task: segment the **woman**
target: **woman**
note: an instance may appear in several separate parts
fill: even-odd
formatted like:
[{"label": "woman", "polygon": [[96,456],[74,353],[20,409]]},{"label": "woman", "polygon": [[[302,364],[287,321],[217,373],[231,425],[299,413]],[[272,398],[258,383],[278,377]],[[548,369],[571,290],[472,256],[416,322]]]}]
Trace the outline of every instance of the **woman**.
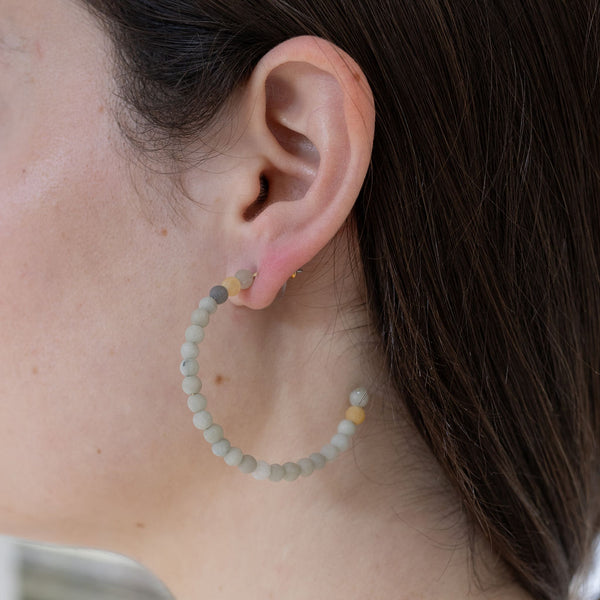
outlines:
[{"label": "woman", "polygon": [[599,7],[596,1],[383,2],[244,0],[3,0],[0,6],[1,325],[1,530],[9,535],[122,551],[155,570],[179,600],[203,598],[482,598],[566,600],[574,576],[585,568],[599,524],[600,275],[599,270]]}]

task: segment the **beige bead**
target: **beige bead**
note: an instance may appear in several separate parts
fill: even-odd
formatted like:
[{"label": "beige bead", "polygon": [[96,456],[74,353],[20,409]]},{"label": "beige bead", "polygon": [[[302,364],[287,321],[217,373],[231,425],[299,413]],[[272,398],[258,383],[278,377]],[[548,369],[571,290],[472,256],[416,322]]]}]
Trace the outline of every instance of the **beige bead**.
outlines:
[{"label": "beige bead", "polygon": [[228,277],[223,280],[221,285],[225,287],[228,291],[229,296],[235,296],[240,292],[241,288],[241,284],[239,280],[235,277]]},{"label": "beige bead", "polygon": [[365,419],[365,412],[363,408],[356,406],[350,406],[347,410],[345,414],[346,419],[352,422],[357,425],[361,424]]}]

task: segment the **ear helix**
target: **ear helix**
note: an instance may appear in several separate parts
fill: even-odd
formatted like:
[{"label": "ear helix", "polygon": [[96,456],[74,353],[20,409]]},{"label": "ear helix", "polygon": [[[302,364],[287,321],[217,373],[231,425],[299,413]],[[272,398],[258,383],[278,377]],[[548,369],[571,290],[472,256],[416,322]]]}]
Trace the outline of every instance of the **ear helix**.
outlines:
[{"label": "ear helix", "polygon": [[[352,437],[365,418],[365,407],[368,402],[368,394],[364,387],[356,388],[349,393],[349,406],[330,441],[323,446],[319,452],[315,452],[294,462],[287,462],[283,464],[270,464],[262,460],[256,460],[252,455],[244,454],[240,448],[234,447],[224,436],[223,427],[213,422],[212,416],[207,410],[207,399],[200,392],[203,384],[198,376],[199,365],[196,359],[199,353],[198,344],[205,339],[204,328],[208,325],[211,315],[231,296],[237,295],[240,291],[250,288],[258,274],[244,269],[236,272],[235,276],[225,278],[222,283],[211,288],[209,295],[201,299],[198,308],[193,311],[191,318],[191,325],[186,329],[184,342],[181,348],[182,361],[179,369],[184,377],[182,385],[183,390],[188,396],[188,407],[193,413],[193,425],[203,431],[205,440],[210,444],[215,455],[223,458],[227,465],[238,467],[241,472],[251,474],[258,480],[269,480],[275,482],[283,480],[294,481],[301,475],[305,477],[320,469],[350,447]],[[290,278],[303,271],[299,269]],[[285,284],[280,295],[285,293]]]}]

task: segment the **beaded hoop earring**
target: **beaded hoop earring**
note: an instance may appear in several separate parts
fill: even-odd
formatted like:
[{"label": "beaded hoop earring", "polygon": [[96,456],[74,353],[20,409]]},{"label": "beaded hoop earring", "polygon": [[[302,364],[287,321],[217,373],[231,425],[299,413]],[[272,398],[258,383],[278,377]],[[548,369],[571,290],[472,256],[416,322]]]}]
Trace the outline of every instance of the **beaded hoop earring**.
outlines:
[{"label": "beaded hoop earring", "polygon": [[234,277],[227,277],[222,283],[211,288],[209,295],[201,299],[198,308],[193,311],[191,318],[191,325],[186,329],[184,342],[181,348],[182,361],[179,369],[184,377],[182,385],[183,390],[188,396],[188,407],[194,413],[193,420],[194,426],[203,431],[205,440],[211,444],[213,453],[217,456],[222,457],[227,465],[236,466],[244,473],[251,473],[256,480],[282,481],[294,481],[301,475],[306,477],[336,458],[339,454],[350,447],[351,437],[356,431],[356,427],[364,421],[365,417],[364,407],[368,404],[368,394],[364,387],[355,388],[349,395],[350,405],[346,411],[345,418],[338,425],[337,432],[321,450],[297,461],[283,464],[270,464],[262,460],[256,460],[252,455],[244,454],[241,449],[232,446],[224,436],[223,428],[214,422],[211,414],[206,410],[207,400],[200,392],[203,384],[198,376],[199,365],[196,359],[199,353],[198,345],[204,338],[204,328],[208,325],[210,316],[215,313],[219,304],[223,304],[227,299],[250,287],[258,274],[247,270],[239,270]]}]

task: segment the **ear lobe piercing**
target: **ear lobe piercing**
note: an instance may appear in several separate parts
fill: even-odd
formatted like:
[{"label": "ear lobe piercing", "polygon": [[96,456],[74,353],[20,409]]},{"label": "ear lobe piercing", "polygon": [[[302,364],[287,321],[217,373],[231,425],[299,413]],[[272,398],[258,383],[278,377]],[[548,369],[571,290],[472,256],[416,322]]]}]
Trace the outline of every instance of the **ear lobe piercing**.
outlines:
[{"label": "ear lobe piercing", "polygon": [[[240,448],[234,447],[224,436],[223,427],[213,422],[212,416],[207,410],[207,399],[200,392],[203,384],[198,376],[199,365],[196,359],[199,353],[198,344],[204,340],[204,328],[208,325],[211,315],[229,298],[250,287],[258,274],[244,269],[236,272],[235,276],[225,278],[222,283],[211,288],[209,295],[200,300],[198,308],[193,311],[191,318],[191,325],[186,329],[184,342],[181,348],[182,361],[179,369],[184,377],[182,385],[183,390],[188,396],[188,407],[194,413],[193,420],[194,426],[203,431],[205,440],[210,443],[214,454],[223,458],[228,466],[237,466],[241,472],[252,474],[255,479],[278,482],[282,480],[293,481],[301,475],[305,477],[320,469],[350,447],[351,439],[357,428],[365,419],[365,407],[368,402],[368,394],[364,387],[353,389],[349,395],[349,406],[330,441],[323,446],[319,452],[315,452],[294,462],[287,462],[283,464],[270,464],[262,460],[256,460],[252,455],[244,454]],[[291,277],[303,271],[299,269]],[[285,293],[285,284],[282,289]]]}]

